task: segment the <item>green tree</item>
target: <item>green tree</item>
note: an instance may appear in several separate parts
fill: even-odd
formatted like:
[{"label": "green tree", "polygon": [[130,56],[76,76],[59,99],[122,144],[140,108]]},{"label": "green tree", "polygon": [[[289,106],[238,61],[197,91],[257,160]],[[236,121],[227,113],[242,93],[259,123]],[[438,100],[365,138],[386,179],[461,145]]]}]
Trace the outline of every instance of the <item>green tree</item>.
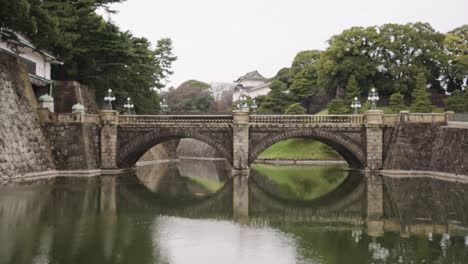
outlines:
[{"label": "green tree", "polygon": [[346,114],[350,113],[350,107],[347,105],[345,100],[343,99],[334,99],[330,101],[327,107],[329,115],[330,114]]},{"label": "green tree", "polygon": [[354,75],[350,75],[350,76],[348,79],[347,85],[346,88],[346,102],[349,106],[352,103],[355,97],[360,98],[361,94],[361,91]]},{"label": "green tree", "polygon": [[453,91],[462,89],[464,85],[468,85],[468,83],[464,83],[468,75],[468,25],[464,25],[447,33],[444,44],[445,44],[446,56],[445,62],[442,67],[443,69],[443,82],[447,91]]},{"label": "green tree", "polygon": [[466,108],[468,104],[468,96],[464,96],[463,92],[460,90],[455,90],[448,98],[444,99],[444,102],[446,106],[445,109],[449,111],[453,111],[459,113],[461,113],[467,111],[468,109]]},{"label": "green tree", "polygon": [[282,113],[286,107],[290,102],[289,96],[287,92],[287,85],[282,82],[278,80],[273,80],[270,85],[271,90],[261,104],[259,108],[259,112],[264,113]]},{"label": "green tree", "polygon": [[305,115],[306,113],[306,109],[299,103],[294,103],[290,105],[286,108],[285,114],[290,115]]},{"label": "green tree", "polygon": [[414,90],[413,88],[412,97],[413,101],[410,107],[410,111],[416,113],[428,113],[432,112],[433,107],[430,101],[430,94],[427,90],[426,85],[426,79],[424,73],[420,73],[416,78],[416,84]]},{"label": "green tree", "polygon": [[355,27],[345,30],[340,34],[332,37],[329,42],[330,46],[322,55],[318,63],[318,80],[320,85],[333,95],[336,93],[336,89],[345,87],[349,76],[353,74],[365,94],[373,84],[379,88],[379,92],[384,96],[389,95],[397,91],[403,94],[411,94],[411,90],[415,85],[416,77],[420,71],[424,71],[429,84],[435,89],[441,89],[439,78],[442,72],[442,67],[447,59],[444,53],[444,34],[435,31],[428,23],[419,23],[397,24],[386,24],[378,27],[374,26],[365,28],[361,27]]},{"label": "green tree", "polygon": [[289,89],[291,93],[291,100],[295,102],[299,102],[308,109],[310,105],[310,100],[312,96],[316,96],[321,90],[317,82],[317,63],[320,57],[321,51],[315,50],[309,50],[305,51],[302,51],[297,54],[294,59],[290,71],[290,83]]},{"label": "green tree", "polygon": [[75,80],[95,90],[97,100],[101,102],[108,88],[112,88],[115,92],[117,99],[116,105],[121,105],[128,95],[132,98],[138,113],[157,113],[159,109],[159,97],[152,89],[164,86],[165,81],[172,72],[170,68],[176,58],[172,53],[172,43],[170,39],[163,39],[158,42],[155,50],[147,39],[133,36],[130,32],[123,32],[115,25],[106,21],[96,13],[96,9],[101,7],[110,11],[108,5],[122,0],[72,0],[68,1],[56,0],[0,0],[0,34],[3,39],[15,44],[15,32],[21,33],[29,37],[36,46],[50,51],[65,63],[60,66],[54,66],[52,70],[52,78],[56,80]]},{"label": "green tree", "polygon": [[169,76],[173,74],[173,72],[171,69],[172,64],[177,58],[172,51],[172,40],[169,38],[163,38],[158,41],[157,46],[155,52],[155,65],[158,65],[156,72],[156,88],[163,88],[166,84],[165,82]]},{"label": "green tree", "polygon": [[281,69],[277,72],[277,73],[273,79],[279,80],[280,81],[284,83],[288,86],[290,85],[291,77],[291,69],[286,67]]},{"label": "green tree", "polygon": [[405,107],[404,100],[404,96],[401,94],[397,92],[391,95],[389,101],[389,105],[393,113],[398,113],[404,109]]},{"label": "green tree", "polygon": [[373,59],[373,55],[376,48],[375,44],[377,43],[378,35],[376,27],[370,27],[366,28],[360,27],[354,27],[343,31],[341,34],[332,37],[328,42],[330,46],[323,53],[317,65],[318,81],[319,85],[327,90],[328,93],[334,96],[338,88],[344,88],[346,85],[350,76],[353,75],[361,85],[364,92],[367,92],[372,83],[373,78],[376,72],[377,65]]},{"label": "green tree", "polygon": [[215,111],[215,103],[214,98],[212,94],[211,88],[209,84],[200,81],[194,80],[190,80],[183,83],[176,89],[170,90],[166,96],[169,107],[170,112],[200,112]]}]

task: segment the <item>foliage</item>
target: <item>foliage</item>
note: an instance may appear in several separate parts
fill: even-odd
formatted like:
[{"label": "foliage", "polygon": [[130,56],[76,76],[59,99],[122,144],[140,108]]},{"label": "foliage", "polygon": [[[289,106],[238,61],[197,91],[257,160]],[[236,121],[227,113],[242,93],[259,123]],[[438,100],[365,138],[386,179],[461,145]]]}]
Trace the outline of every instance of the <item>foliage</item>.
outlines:
[{"label": "foliage", "polygon": [[30,38],[37,47],[51,51],[55,55],[64,62],[64,66],[57,66],[52,68],[52,78],[56,80],[75,80],[95,90],[96,97],[100,102],[109,88],[114,89],[117,99],[116,105],[121,105],[126,97],[130,96],[133,100],[137,114],[157,113],[159,109],[159,97],[152,89],[163,87],[166,79],[172,73],[170,70],[172,62],[177,58],[172,54],[172,43],[170,39],[161,39],[154,50],[148,39],[133,36],[130,32],[123,32],[115,25],[96,14],[96,9],[102,7],[109,10],[109,3],[121,2],[121,0],[72,0],[68,1],[52,0],[0,0],[0,26],[3,39],[11,43],[15,42],[13,31],[21,33]]},{"label": "foliage", "polygon": [[294,59],[292,65],[290,69],[290,85],[289,89],[291,93],[291,99],[295,102],[299,102],[308,108],[310,103],[310,97],[318,94],[320,90],[317,81],[317,63],[320,57],[321,51],[315,50],[308,50],[299,52]]},{"label": "foliage", "polygon": [[291,69],[286,67],[281,69],[280,69],[275,76],[274,79],[278,80],[284,83],[288,86],[290,85],[291,75]]},{"label": "foliage", "polygon": [[206,83],[200,81],[194,80],[190,80],[183,83],[176,89],[170,90],[166,96],[169,107],[169,112],[201,112],[214,111],[215,107],[214,97],[213,97],[210,85]]},{"label": "foliage", "polygon": [[433,106],[431,105],[430,98],[430,94],[427,90],[426,85],[426,79],[423,73],[420,73],[416,78],[416,85],[414,89],[413,88],[412,97],[413,101],[410,107],[410,111],[416,113],[427,113],[432,112]]},{"label": "foliage", "polygon": [[468,86],[468,25],[464,25],[447,33],[445,38],[446,56],[445,64],[443,66],[443,83],[444,87],[447,91],[451,91],[458,90],[464,86]]},{"label": "foliage", "polygon": [[317,67],[318,81],[319,85],[323,87],[333,96],[336,92],[337,88],[341,88],[345,87],[350,76],[353,75],[366,92],[371,85],[371,81],[376,72],[376,67],[372,60],[370,53],[373,48],[373,44],[377,42],[378,34],[375,27],[364,28],[360,27],[354,27],[344,31],[339,35],[333,36],[329,41],[330,46],[323,53],[318,63]]},{"label": "foliage", "polygon": [[389,106],[391,109],[393,113],[398,113],[404,109],[405,109],[404,99],[403,95],[398,92],[391,94],[389,101]]},{"label": "foliage", "polygon": [[270,85],[271,90],[267,96],[259,106],[259,113],[283,113],[283,111],[290,102],[289,96],[287,93],[287,85],[282,82],[278,80],[273,80]]},{"label": "foliage", "polygon": [[285,114],[290,115],[305,115],[306,113],[306,109],[299,103],[294,103],[290,105],[289,105],[285,112]]},{"label": "foliage", "polygon": [[444,35],[435,31],[429,24],[417,22],[403,25],[395,24],[386,24],[379,27],[354,27],[344,31],[339,35],[332,37],[330,41],[330,47],[325,51],[318,64],[318,72],[319,84],[323,86],[333,95],[338,87],[344,87],[350,75],[354,75],[364,93],[367,93],[372,85],[378,87],[381,95],[389,95],[397,91],[403,94],[411,92],[417,74],[422,71],[426,74],[430,84],[435,88],[441,88],[438,81],[445,58],[444,53]]},{"label": "foliage", "polygon": [[452,92],[451,96],[450,96],[443,101],[446,105],[445,110],[452,111],[459,113],[463,112],[468,111],[468,96],[464,96],[463,92],[461,90],[457,90],[453,92]]},{"label": "foliage", "polygon": [[343,99],[334,99],[330,101],[327,107],[328,111],[328,113],[332,115],[335,114],[346,114],[350,113],[350,107],[347,105],[345,100]]},{"label": "foliage", "polygon": [[355,77],[353,76],[355,75],[350,75],[350,76],[347,83],[346,90],[347,90],[346,95],[346,101],[347,105],[351,105],[351,104],[354,100],[355,97],[360,98],[361,92]]}]

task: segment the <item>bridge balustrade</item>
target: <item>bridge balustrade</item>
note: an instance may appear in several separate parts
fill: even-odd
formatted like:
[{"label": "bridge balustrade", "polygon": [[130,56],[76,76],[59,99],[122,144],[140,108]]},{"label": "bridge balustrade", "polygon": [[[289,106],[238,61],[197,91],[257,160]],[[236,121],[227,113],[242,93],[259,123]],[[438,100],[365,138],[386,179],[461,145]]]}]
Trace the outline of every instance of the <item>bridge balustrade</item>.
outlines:
[{"label": "bridge balustrade", "polygon": [[119,124],[127,125],[142,124],[172,123],[224,123],[228,124],[232,123],[233,115],[120,115],[118,119],[119,119]]},{"label": "bridge balustrade", "polygon": [[365,121],[365,115],[250,115],[250,122],[255,123],[342,123],[363,124]]}]

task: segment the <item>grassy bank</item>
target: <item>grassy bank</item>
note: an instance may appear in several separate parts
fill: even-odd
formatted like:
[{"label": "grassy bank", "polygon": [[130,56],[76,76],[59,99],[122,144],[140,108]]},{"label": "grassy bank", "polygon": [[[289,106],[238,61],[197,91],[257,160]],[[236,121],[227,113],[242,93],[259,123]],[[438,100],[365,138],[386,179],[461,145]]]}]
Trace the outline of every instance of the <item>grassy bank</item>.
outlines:
[{"label": "grassy bank", "polygon": [[315,140],[307,139],[294,138],[279,142],[271,146],[264,151],[260,154],[259,158],[274,159],[287,159],[310,160],[342,160],[341,156],[333,149],[325,144]]}]

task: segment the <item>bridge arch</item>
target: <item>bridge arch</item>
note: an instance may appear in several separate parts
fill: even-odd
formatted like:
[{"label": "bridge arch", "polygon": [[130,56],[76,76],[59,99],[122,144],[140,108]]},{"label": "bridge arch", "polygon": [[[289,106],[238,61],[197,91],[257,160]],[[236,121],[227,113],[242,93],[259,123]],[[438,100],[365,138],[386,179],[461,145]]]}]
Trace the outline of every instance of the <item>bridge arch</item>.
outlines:
[{"label": "bridge arch", "polygon": [[149,132],[140,133],[126,143],[120,146],[119,147],[117,158],[117,163],[119,168],[125,168],[134,167],[139,158],[150,149],[155,146],[166,141],[174,139],[191,138],[201,141],[215,148],[226,160],[232,164],[232,152],[225,147],[223,143],[208,134],[204,134],[193,128],[185,128],[156,129],[148,131]]},{"label": "bridge arch", "polygon": [[348,137],[338,132],[317,128],[318,129],[308,128],[306,129],[302,129],[288,130],[281,133],[268,136],[264,138],[258,143],[250,147],[249,159],[249,163],[253,163],[260,154],[269,147],[274,144],[281,141],[292,138],[311,138],[323,142],[334,149],[346,160],[350,167],[362,169],[366,167],[366,156],[363,147]]}]

